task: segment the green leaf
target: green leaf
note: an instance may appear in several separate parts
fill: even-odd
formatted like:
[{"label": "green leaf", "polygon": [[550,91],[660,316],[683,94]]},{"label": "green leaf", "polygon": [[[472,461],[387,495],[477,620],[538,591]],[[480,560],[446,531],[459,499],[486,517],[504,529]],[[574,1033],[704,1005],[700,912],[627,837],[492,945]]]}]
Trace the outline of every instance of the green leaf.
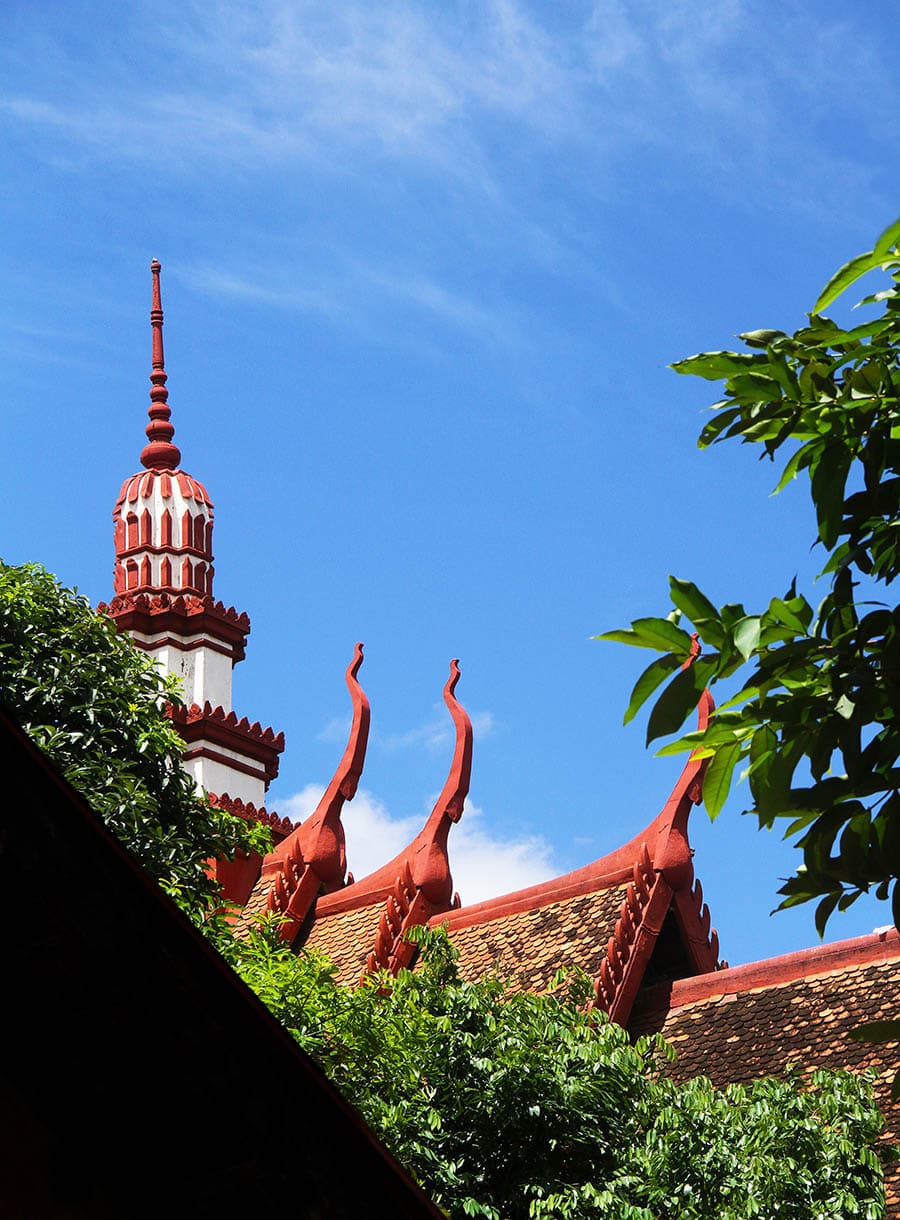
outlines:
[{"label": "green leaf", "polygon": [[804,598],[793,598],[789,600],[778,598],[773,598],[770,603],[768,614],[778,622],[785,625],[798,635],[806,635],[811,619],[811,610]]},{"label": "green leaf", "polygon": [[792,456],[786,464],[778,483],[771,494],[776,495],[780,493],[788,483],[796,477],[800,470],[807,466],[817,450],[822,447],[823,443],[821,439],[817,437],[803,444]]},{"label": "green leaf", "polygon": [[886,257],[900,245],[900,216],[884,230],[874,245],[873,254],[879,257]]},{"label": "green leaf", "polygon": [[593,641],[616,642],[638,647],[646,647],[650,646],[632,630],[626,629],[615,629],[590,637]]},{"label": "green leaf", "polygon": [[738,337],[749,346],[756,347],[766,347],[776,339],[786,337],[785,332],[778,330],[764,329],[740,333]]},{"label": "green leaf", "polygon": [[649,617],[635,620],[631,626],[637,636],[646,641],[644,646],[673,652],[684,660],[689,654],[692,644],[690,635],[666,618]]},{"label": "green leaf", "polygon": [[824,938],[827,922],[841,898],[841,891],[837,892],[826,895],[817,905],[815,913],[815,925],[820,938]]},{"label": "green leaf", "polygon": [[850,455],[844,445],[836,443],[826,445],[812,473],[811,490],[817,513],[820,538],[829,551],[837,540],[843,516],[844,504],[844,489],[850,466]]},{"label": "green leaf", "polygon": [[759,645],[760,635],[760,615],[751,615],[741,619],[733,628],[733,637],[735,646],[745,661],[747,661]]},{"label": "green leaf", "polygon": [[692,642],[689,634],[668,619],[652,617],[635,620],[630,629],[608,631],[592,638],[598,640],[624,643],[632,646],[650,648],[665,652],[672,652],[682,660],[686,659],[690,652]]},{"label": "green leaf", "polygon": [[725,803],[730,789],[734,769],[742,754],[742,747],[738,741],[730,745],[720,746],[707,766],[703,782],[703,800],[711,820],[715,820]]},{"label": "green leaf", "polygon": [[[812,310],[813,315],[819,314],[825,309],[853,283],[869,271],[879,267],[889,258],[889,247],[877,247],[871,251],[859,255],[845,263],[831,278],[823,289]],[[896,224],[889,227],[879,240],[880,244],[895,231]]]},{"label": "green leaf", "polygon": [[673,604],[685,613],[695,626],[698,622],[718,621],[719,617],[718,609],[699,589],[693,582],[684,581],[670,574],[669,578],[670,594]]},{"label": "green leaf", "polygon": [[722,350],[697,354],[673,363],[670,367],[679,374],[696,375],[709,380],[718,380],[746,370],[767,360],[764,355],[753,355]]},{"label": "green leaf", "polygon": [[624,718],[623,724],[628,724],[634,717],[646,700],[671,673],[675,669],[680,665],[679,659],[671,654],[667,654],[655,660],[646,668],[638,679],[632,691]]},{"label": "green leaf", "polygon": [[678,731],[689,713],[696,707],[703,689],[715,670],[715,662],[708,658],[701,657],[690,666],[677,674],[663,692],[654,706],[649,719],[646,740],[647,744],[658,738]]}]

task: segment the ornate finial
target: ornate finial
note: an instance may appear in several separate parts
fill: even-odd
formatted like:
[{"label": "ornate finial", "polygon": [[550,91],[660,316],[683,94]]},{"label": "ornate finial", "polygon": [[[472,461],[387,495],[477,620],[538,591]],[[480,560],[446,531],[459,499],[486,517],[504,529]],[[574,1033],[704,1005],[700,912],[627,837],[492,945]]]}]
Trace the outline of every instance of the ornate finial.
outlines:
[{"label": "ornate finial", "polygon": [[455,697],[455,690],[460,677],[460,668],[458,658],[450,661],[450,674],[443,692],[444,700],[453,720],[456,734],[455,750],[447,781],[435,807],[435,812],[439,811],[453,822],[458,822],[461,817],[470,782],[472,759],[472,724],[467,714]]},{"label": "ornate finial", "polygon": [[162,331],[163,321],[160,288],[160,276],[161,264],[155,259],[151,262],[152,284],[152,301],[150,317],[152,332],[152,363],[149,417],[150,422],[145,430],[149,441],[141,453],[141,462],[148,469],[176,469],[182,456],[177,446],[172,443],[174,428],[170,421],[170,409],[168,405],[167,375],[164,366],[164,355]]},{"label": "ornate finial", "polygon": [[313,813],[264,859],[263,876],[283,876],[295,870],[294,884],[283,883],[283,895],[276,894],[273,908],[288,916],[280,931],[284,939],[293,941],[317,894],[332,892],[344,886],[346,866],[344,829],[340,821],[343,804],[355,795],[364,764],[370,721],[370,705],[357,676],[363,661],[363,644],[357,643],[345,677],[353,708],[353,718],[347,745],[334,775]]}]

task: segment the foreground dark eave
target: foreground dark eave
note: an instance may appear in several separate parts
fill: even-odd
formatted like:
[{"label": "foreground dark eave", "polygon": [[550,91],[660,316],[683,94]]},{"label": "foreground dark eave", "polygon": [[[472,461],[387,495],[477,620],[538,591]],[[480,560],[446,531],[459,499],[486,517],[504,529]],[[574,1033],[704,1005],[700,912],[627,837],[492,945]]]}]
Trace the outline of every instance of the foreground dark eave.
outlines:
[{"label": "foreground dark eave", "polygon": [[5,992],[0,1028],[6,1053],[0,1074],[3,1156],[0,1160],[0,1196],[12,1214],[31,1217],[190,1215],[194,1218],[260,1214],[261,1207],[298,1217],[440,1217],[440,1213],[394,1161],[357,1114],[234,973],[109,834],[20,729],[0,713],[0,761],[4,777],[0,834],[0,892],[10,914],[4,956]]}]

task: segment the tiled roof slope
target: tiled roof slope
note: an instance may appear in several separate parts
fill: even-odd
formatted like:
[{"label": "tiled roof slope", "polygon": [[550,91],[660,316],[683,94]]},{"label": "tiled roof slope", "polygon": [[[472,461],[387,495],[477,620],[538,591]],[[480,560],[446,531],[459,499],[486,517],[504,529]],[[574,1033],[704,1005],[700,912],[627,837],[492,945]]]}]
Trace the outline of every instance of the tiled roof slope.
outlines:
[{"label": "tiled roof slope", "polygon": [[[890,1083],[900,1062],[900,1048],[895,1044],[877,1045],[853,1042],[846,1035],[855,1025],[900,1016],[900,937],[892,930],[727,970],[703,978],[687,979],[653,988],[638,999],[629,1028],[636,1034],[660,1031],[678,1052],[678,1060],[670,1069],[677,1080],[707,1075],[714,1084],[745,1083],[761,1076],[781,1074],[791,1063],[805,1070],[824,1068],[870,1069],[877,1074],[876,1097],[886,1121],[883,1144],[890,1144],[900,1139],[900,1111],[888,1098]],[[891,1167],[885,1175],[890,1216],[900,1216],[900,1170]]]},{"label": "tiled roof slope", "polygon": [[357,982],[364,971],[368,954],[374,941],[382,910],[380,903],[367,906],[346,910],[316,921],[304,947],[321,951],[327,955],[338,970],[337,981],[351,986]]},{"label": "tiled roof slope", "polygon": [[486,923],[462,927],[452,932],[452,939],[459,953],[460,976],[469,982],[495,971],[510,982],[514,990],[545,991],[557,969],[580,968],[593,977],[598,975],[625,896],[626,885],[615,886],[505,915]]}]

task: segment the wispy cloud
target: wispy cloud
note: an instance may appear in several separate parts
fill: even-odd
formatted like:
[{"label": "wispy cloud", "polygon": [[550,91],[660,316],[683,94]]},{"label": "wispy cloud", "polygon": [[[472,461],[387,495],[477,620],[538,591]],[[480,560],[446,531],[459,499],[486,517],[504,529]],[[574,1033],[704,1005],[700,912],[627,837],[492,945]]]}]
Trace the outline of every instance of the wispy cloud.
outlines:
[{"label": "wispy cloud", "polygon": [[[388,753],[411,749],[425,749],[429,751],[436,751],[450,744],[454,739],[454,727],[445,713],[425,723],[404,732],[391,734],[384,737],[376,737],[377,744]],[[493,714],[489,711],[481,711],[470,714],[473,730],[473,735],[476,740],[483,740],[497,727]]]},{"label": "wispy cloud", "polygon": [[[464,903],[469,904],[546,880],[560,871],[549,843],[540,836],[499,837],[490,830],[482,810],[467,801],[462,820],[452,830],[449,849],[454,885]],[[378,797],[361,788],[352,802],[345,806],[343,818],[347,839],[348,867],[358,881],[397,855],[416,835],[424,823],[427,811],[407,817],[396,817]],[[313,811],[324,790],[320,785],[311,784],[279,805],[279,811],[296,820],[305,818]]]},{"label": "wispy cloud", "polygon": [[295,275],[290,284],[277,283],[286,278],[283,268],[280,272],[273,268],[265,268],[258,279],[244,275],[240,276],[210,265],[197,263],[180,266],[176,275],[198,293],[220,300],[230,300],[287,310],[322,314],[335,318],[344,311],[340,296],[330,292],[319,283],[314,287],[297,286]]},{"label": "wispy cloud", "polygon": [[[602,242],[615,240],[597,223],[596,200],[644,201],[650,173],[656,194],[686,188],[683,166],[691,163],[690,190],[726,197],[739,208],[827,212],[858,191],[877,192],[874,169],[884,158],[856,158],[853,146],[827,147],[818,138],[821,84],[839,61],[844,87],[836,105],[857,132],[884,142],[882,117],[900,98],[889,50],[849,37],[846,23],[788,0],[766,24],[747,0],[598,0],[591,6],[539,6],[526,0],[487,0],[481,5],[348,2],[324,8],[310,0],[222,0],[215,4],[144,0],[126,8],[128,54],[102,73],[85,60],[81,42],[68,41],[38,15],[39,44],[14,41],[0,53],[7,81],[0,103],[8,128],[26,136],[28,151],[65,173],[163,166],[167,184],[253,197],[237,275],[198,262],[188,273],[196,290],[327,317],[346,327],[377,316],[387,303],[511,353],[527,349],[527,308],[502,271],[560,273],[602,285]],[[467,249],[489,257],[501,274],[476,282],[459,273]],[[162,48],[168,71],[147,74],[144,63],[159,63]],[[289,244],[298,228],[308,234],[307,248]]]},{"label": "wispy cloud", "polygon": [[337,717],[330,719],[316,735],[316,740],[327,744],[346,744],[351,727],[352,719],[349,715],[345,717]]},{"label": "wispy cloud", "polygon": [[[195,174],[208,157],[223,174],[248,161],[281,175],[300,165],[350,177],[380,160],[399,161],[475,192],[512,217],[523,174],[541,152],[578,151],[567,167],[569,174],[613,182],[622,177],[618,154],[641,143],[698,158],[697,171],[721,179],[728,164],[727,136],[759,155],[765,149],[778,164],[802,142],[802,122],[783,103],[827,77],[837,51],[844,75],[872,82],[872,97],[855,95],[852,105],[863,118],[898,92],[895,77],[873,47],[855,45],[838,18],[810,20],[809,10],[786,3],[764,31],[746,0],[598,0],[589,11],[540,11],[522,0],[490,0],[479,7],[349,3],[323,10],[309,0],[262,0],[251,7],[237,1],[212,5],[133,5],[129,35],[137,48],[158,48],[160,35],[177,70],[161,78],[144,72],[141,53],[116,72],[88,75],[63,45],[54,47],[53,72],[6,92],[0,103],[11,121],[89,148],[96,159],[157,159],[164,149],[167,171]],[[804,71],[798,73],[794,45],[803,45]],[[501,137],[507,153],[502,163],[493,150]],[[795,176],[809,176],[802,162],[794,166]]]},{"label": "wispy cloud", "polygon": [[[381,736],[376,730],[370,739],[372,745],[388,753],[414,749],[423,749],[436,752],[452,744],[456,732],[445,711],[425,723],[403,732]],[[347,716],[331,718],[316,735],[316,740],[330,744],[346,744],[351,725],[351,718]],[[483,740],[496,729],[496,721],[490,710],[471,713],[474,739]]]}]

